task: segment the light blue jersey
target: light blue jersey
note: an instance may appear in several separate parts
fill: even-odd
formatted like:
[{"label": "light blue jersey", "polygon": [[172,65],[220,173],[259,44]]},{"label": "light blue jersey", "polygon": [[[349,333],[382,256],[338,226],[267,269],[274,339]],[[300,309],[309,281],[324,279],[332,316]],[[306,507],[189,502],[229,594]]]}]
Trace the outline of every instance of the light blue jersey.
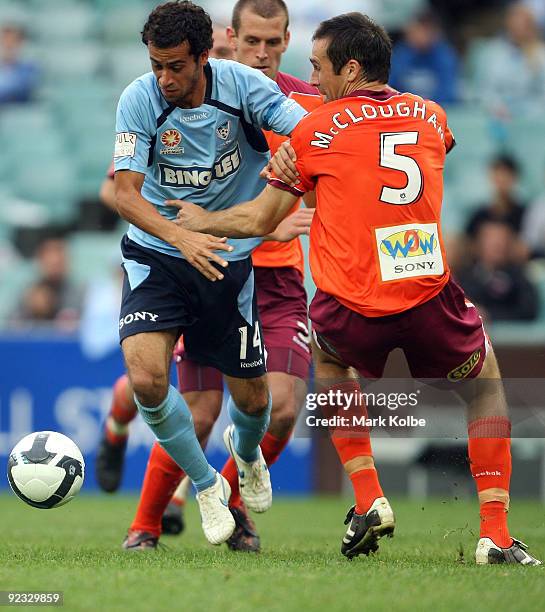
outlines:
[{"label": "light blue jersey", "polygon": [[[118,104],[116,124],[116,139],[114,157],[115,170],[130,170],[146,174],[141,195],[155,206],[160,214],[169,219],[176,218],[177,209],[163,204],[168,199],[188,200],[210,211],[226,209],[238,203],[255,198],[266,185],[258,174],[269,158],[269,150],[262,129],[289,136],[306,111],[294,101],[285,97],[275,83],[259,71],[233,61],[210,59],[205,68],[207,83],[204,103],[197,108],[183,109],[170,105],[162,96],[153,73],[148,73],[137,79],[125,89]],[[131,224],[127,236],[142,246],[180,257],[181,253],[171,245],[143,231]],[[221,251],[221,256],[227,260],[245,259],[260,242],[260,238],[229,241],[235,248],[231,253]]]}]

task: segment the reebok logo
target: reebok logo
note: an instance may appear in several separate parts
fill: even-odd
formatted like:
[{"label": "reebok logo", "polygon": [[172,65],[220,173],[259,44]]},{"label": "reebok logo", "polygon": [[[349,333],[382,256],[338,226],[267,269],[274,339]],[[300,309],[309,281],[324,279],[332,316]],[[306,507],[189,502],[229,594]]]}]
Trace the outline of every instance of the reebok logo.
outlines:
[{"label": "reebok logo", "polygon": [[240,367],[243,368],[252,368],[257,367],[263,365],[263,360],[264,359],[260,358],[259,359],[248,363],[242,362],[240,362]]},{"label": "reebok logo", "polygon": [[498,470],[489,471],[487,470],[483,470],[483,471],[476,474],[475,473],[475,478],[476,478],[484,476],[500,476],[503,474]]},{"label": "reebok logo", "polygon": [[121,330],[124,326],[140,320],[143,321],[149,320],[152,322],[157,322],[159,315],[144,311],[145,312],[138,312],[129,314],[122,318],[119,322],[119,329]]}]

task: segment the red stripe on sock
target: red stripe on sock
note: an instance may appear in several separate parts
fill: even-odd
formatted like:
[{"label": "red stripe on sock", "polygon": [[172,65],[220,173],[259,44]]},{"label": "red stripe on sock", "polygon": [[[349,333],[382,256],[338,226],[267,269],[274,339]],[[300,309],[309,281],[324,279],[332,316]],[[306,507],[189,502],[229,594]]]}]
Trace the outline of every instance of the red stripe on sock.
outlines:
[{"label": "red stripe on sock", "polygon": [[112,403],[110,410],[110,415],[117,423],[124,424],[130,423],[135,417],[137,413],[137,409],[132,392],[130,388],[129,381],[127,375],[122,375],[116,382],[113,389]]},{"label": "red stripe on sock", "polygon": [[107,424],[106,426],[105,431],[105,436],[109,443],[115,446],[123,444],[127,439],[129,433],[123,434],[118,434],[111,431]]}]

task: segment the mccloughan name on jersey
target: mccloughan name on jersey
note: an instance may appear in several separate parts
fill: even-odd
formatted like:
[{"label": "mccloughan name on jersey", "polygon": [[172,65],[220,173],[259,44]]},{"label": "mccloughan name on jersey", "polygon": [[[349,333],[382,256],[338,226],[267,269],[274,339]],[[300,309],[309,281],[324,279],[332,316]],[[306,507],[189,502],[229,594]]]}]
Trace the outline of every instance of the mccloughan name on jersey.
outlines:
[{"label": "mccloughan name on jersey", "polygon": [[[178,199],[190,201],[210,211],[221,210],[243,201],[253,200],[265,186],[266,182],[259,178],[259,173],[269,158],[269,150],[262,129],[289,135],[306,112],[302,107],[282,94],[276,83],[258,71],[233,61],[210,59],[205,69],[207,83],[204,103],[200,107],[185,109],[169,105],[162,96],[152,72],[138,78],[126,88],[121,97],[117,108],[114,160],[115,170],[131,170],[145,174],[141,195],[158,209],[160,214],[171,220],[176,217],[177,208],[165,206],[165,200]],[[130,224],[127,237],[142,246],[180,257],[181,253],[171,245]],[[229,241],[235,247],[231,253],[222,253],[222,257],[229,260],[245,259],[260,242],[260,238]]]},{"label": "mccloughan name on jersey", "polygon": [[437,131],[441,140],[445,139],[444,131],[437,114],[437,105],[431,102],[427,105],[423,99],[412,95],[413,100],[409,103],[405,100],[395,103],[388,103],[377,105],[361,103],[360,112],[356,113],[348,107],[339,112],[335,112],[331,118],[332,125],[326,132],[318,131],[314,133],[315,139],[311,141],[311,146],[327,149],[336,135],[350,126],[366,120],[397,118],[416,118],[431,124]]}]

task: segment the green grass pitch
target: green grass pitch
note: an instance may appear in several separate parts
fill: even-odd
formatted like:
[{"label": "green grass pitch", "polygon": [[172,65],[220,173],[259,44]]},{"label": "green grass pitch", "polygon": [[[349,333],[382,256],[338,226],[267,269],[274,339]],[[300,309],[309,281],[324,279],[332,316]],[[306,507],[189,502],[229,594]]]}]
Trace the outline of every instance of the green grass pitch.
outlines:
[{"label": "green grass pitch", "polygon": [[[208,546],[200,528],[196,503],[190,502],[187,512],[188,528],[182,536],[162,538],[167,547],[151,553],[124,553],[119,546],[135,508],[136,498],[126,496],[98,497],[82,495],[63,508],[45,511],[28,508],[13,495],[0,495],[0,590],[63,590],[66,610],[137,611],[192,610],[266,611],[273,610],[376,611],[419,610],[537,610],[545,608],[545,569],[516,566],[475,566],[473,554],[478,537],[477,503],[438,500],[418,502],[392,498],[397,523],[395,538],[381,540],[380,553],[348,562],[339,553],[347,500],[333,498],[275,499],[271,511],[256,518],[262,538],[263,552],[257,556],[227,551],[226,547]],[[513,501],[509,520],[513,534],[531,545],[531,551],[539,558],[545,558],[545,510],[539,502]]]}]

